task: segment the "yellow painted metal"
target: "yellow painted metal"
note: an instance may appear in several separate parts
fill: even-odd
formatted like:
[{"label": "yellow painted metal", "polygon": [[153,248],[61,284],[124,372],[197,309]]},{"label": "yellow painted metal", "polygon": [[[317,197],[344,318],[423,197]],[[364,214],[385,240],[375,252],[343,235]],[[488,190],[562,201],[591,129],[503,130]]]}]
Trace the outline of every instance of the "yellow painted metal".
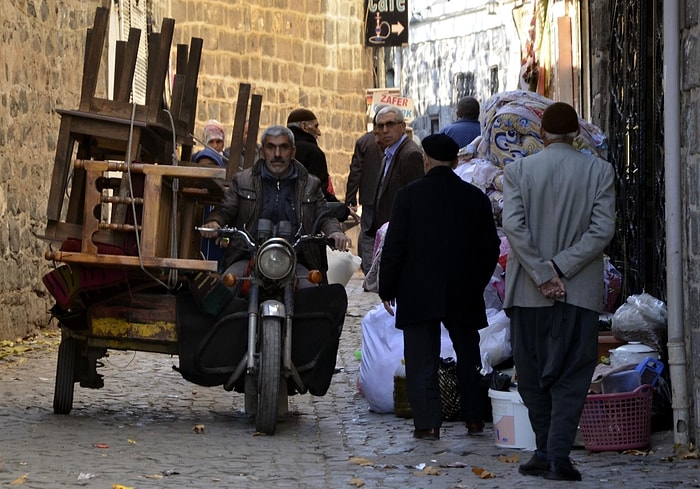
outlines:
[{"label": "yellow painted metal", "polygon": [[91,326],[92,334],[96,336],[112,338],[120,338],[134,340],[142,340],[164,342],[177,342],[177,327],[174,322],[153,320],[147,323],[137,322],[131,322],[119,317],[104,317],[96,318],[92,317]]}]

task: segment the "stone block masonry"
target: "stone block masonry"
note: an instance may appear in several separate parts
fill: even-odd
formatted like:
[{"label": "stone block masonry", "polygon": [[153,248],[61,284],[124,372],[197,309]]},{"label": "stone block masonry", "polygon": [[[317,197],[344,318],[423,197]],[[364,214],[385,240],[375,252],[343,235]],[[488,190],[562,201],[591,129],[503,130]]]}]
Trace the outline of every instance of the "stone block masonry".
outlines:
[{"label": "stone block masonry", "polygon": [[[218,0],[147,0],[155,31],[159,31],[163,17],[176,19],[173,43],[173,68],[176,44],[189,43],[193,36],[205,40],[200,70],[196,130],[201,131],[204,121],[214,117],[226,125],[230,137],[239,83],[252,83],[252,91],[263,96],[261,127],[285,122],[288,112],[302,105],[317,113],[323,134],[318,143],[326,153],[335,189],[341,199],[355,139],[365,131],[364,89],[372,86],[372,53],[362,47],[362,20],[363,0]],[[60,120],[57,109],[77,109],[79,101],[86,30],[92,26],[96,7],[115,5],[109,0],[65,0],[61,2],[5,2],[0,10],[0,23],[4,26],[0,41],[0,175],[0,340],[22,336],[48,324],[53,302],[40,279],[52,266],[43,257],[48,244],[36,238],[45,230],[47,200]],[[97,94],[106,94],[107,76],[102,69]]]}]

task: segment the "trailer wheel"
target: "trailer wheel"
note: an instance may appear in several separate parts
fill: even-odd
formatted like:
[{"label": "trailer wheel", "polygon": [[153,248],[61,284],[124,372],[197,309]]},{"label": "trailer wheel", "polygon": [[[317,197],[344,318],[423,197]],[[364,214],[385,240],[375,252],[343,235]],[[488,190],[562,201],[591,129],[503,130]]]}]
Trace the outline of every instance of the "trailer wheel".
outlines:
[{"label": "trailer wheel", "polygon": [[63,337],[59,346],[57,364],[53,405],[55,414],[69,414],[72,408],[75,384],[75,368],[78,351],[78,343],[76,339],[68,337]]}]

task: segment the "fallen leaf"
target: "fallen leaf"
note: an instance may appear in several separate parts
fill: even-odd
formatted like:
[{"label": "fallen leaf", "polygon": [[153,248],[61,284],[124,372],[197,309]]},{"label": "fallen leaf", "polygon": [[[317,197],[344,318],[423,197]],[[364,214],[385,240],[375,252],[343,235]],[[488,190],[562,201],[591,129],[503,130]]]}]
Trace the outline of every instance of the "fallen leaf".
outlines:
[{"label": "fallen leaf", "polygon": [[504,455],[500,455],[498,458],[499,461],[506,463],[519,463],[520,459],[519,454],[514,454],[510,456]]},{"label": "fallen leaf", "polygon": [[351,457],[349,461],[351,463],[364,466],[373,465],[373,462],[365,458],[359,457]]},{"label": "fallen leaf", "polygon": [[114,483],[112,486],[113,489],[134,489],[133,487],[125,486],[118,484]]},{"label": "fallen leaf", "polygon": [[359,488],[359,487],[363,487],[365,483],[364,482],[362,479],[357,478],[353,477],[349,482],[349,484]]},{"label": "fallen leaf", "polygon": [[11,482],[10,481],[10,485],[21,485],[25,483],[29,474],[27,473],[25,473],[17,478]]},{"label": "fallen leaf", "polygon": [[199,434],[203,433],[205,429],[205,425],[202,424],[198,424],[193,427],[192,431]]},{"label": "fallen leaf", "polygon": [[646,451],[639,450],[633,449],[629,449],[631,450],[625,450],[621,453],[624,455],[628,455],[645,456],[650,452]]},{"label": "fallen leaf", "polygon": [[482,479],[495,478],[495,474],[480,467],[473,467],[471,471]]},{"label": "fallen leaf", "polygon": [[423,476],[435,476],[440,475],[439,471],[437,468],[430,466],[425,466],[422,471],[420,471],[418,475]]}]

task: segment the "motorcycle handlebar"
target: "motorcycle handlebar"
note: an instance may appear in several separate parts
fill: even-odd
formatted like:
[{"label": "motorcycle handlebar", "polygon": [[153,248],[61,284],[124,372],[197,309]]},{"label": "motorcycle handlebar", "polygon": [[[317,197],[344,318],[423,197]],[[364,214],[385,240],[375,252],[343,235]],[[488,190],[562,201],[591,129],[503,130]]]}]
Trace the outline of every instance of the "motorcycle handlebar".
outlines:
[{"label": "motorcycle handlebar", "polygon": [[[251,248],[255,248],[255,242],[246,232],[237,228],[226,227],[222,228],[212,228],[196,226],[194,230],[202,232],[212,232],[216,233],[217,237],[224,238],[228,238],[237,234],[241,235],[246,241]],[[293,247],[297,247],[300,243],[311,240],[316,240],[331,246],[333,249],[335,246],[333,240],[322,235],[300,235],[293,242]]]}]

